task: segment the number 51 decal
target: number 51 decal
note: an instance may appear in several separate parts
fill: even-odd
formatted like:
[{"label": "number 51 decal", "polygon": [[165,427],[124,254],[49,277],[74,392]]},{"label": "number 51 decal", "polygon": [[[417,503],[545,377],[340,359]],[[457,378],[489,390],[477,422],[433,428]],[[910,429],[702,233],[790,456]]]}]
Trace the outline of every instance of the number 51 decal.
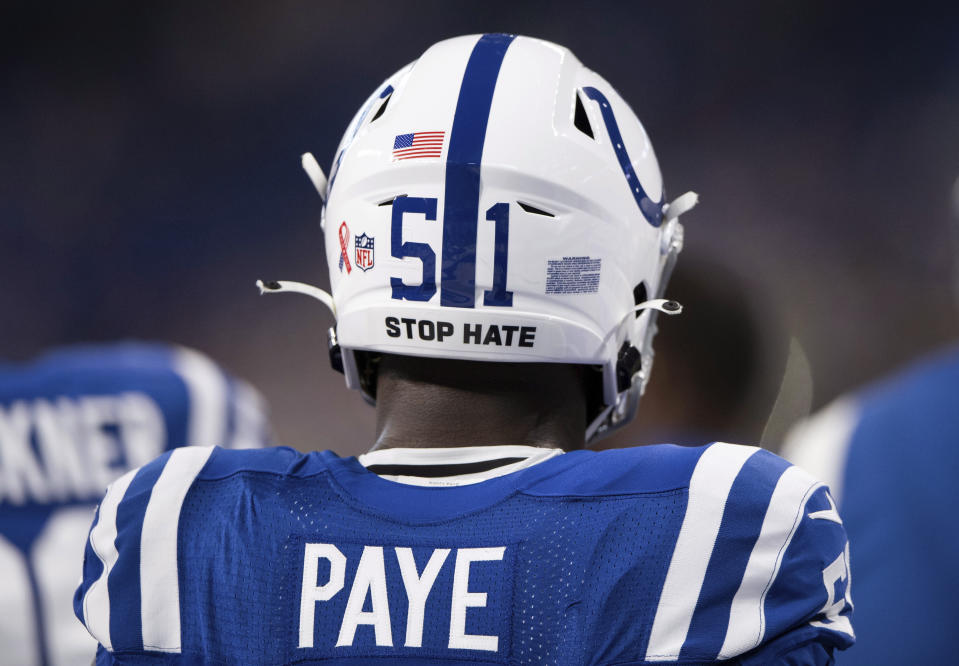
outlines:
[{"label": "number 51 decal", "polygon": [[[423,270],[421,283],[417,285],[407,285],[399,277],[391,277],[392,298],[397,300],[428,301],[436,294],[436,255],[430,244],[402,240],[403,215],[408,214],[423,214],[428,221],[436,221],[437,199],[421,197],[397,197],[392,204],[391,239],[391,256],[401,259],[415,257],[421,260]],[[486,219],[495,223],[493,257],[493,289],[485,290],[483,304],[487,306],[512,307],[513,292],[506,290],[509,226],[509,203],[501,202],[493,205],[486,211]],[[463,280],[464,284],[448,284],[459,282],[456,278],[446,278],[446,286],[455,291],[462,291],[464,286],[471,287],[475,280],[475,255],[460,258],[456,272],[458,276],[472,276],[474,280]],[[444,257],[448,259],[457,254],[457,248],[451,243],[444,242]]]}]

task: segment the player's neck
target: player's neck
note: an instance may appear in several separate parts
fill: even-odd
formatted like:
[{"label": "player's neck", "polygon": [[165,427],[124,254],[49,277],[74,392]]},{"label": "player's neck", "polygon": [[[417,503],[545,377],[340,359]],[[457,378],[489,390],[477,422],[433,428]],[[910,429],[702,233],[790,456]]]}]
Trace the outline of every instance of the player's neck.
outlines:
[{"label": "player's neck", "polygon": [[390,356],[386,356],[381,364],[377,386],[377,438],[372,449],[405,447],[426,448],[514,444],[571,450],[584,447],[586,404],[583,378],[584,368],[552,364],[497,364]]}]

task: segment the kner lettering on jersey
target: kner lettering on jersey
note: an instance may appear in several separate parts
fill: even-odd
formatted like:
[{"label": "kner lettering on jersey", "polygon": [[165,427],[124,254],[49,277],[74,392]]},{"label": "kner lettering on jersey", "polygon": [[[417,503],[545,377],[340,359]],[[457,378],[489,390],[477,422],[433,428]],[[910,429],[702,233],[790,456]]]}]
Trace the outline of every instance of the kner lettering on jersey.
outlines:
[{"label": "kner lettering on jersey", "polygon": [[385,318],[386,334],[390,337],[442,342],[450,341],[478,345],[512,346],[531,348],[535,345],[536,326],[530,326],[464,323],[461,332],[457,332],[455,324],[447,321],[436,321],[403,317],[389,316]]},{"label": "kner lettering on jersey", "polygon": [[96,395],[18,400],[0,407],[0,502],[14,505],[74,500],[96,500],[102,496],[104,488],[124,471],[144,464],[163,452],[166,433],[163,412],[152,398],[140,392],[126,392],[113,395]]},{"label": "kner lettering on jersey", "polygon": [[512,600],[512,555],[506,546],[454,547],[391,546],[304,542],[299,552],[303,552],[297,649],[322,649],[332,656],[373,656],[379,654],[396,654],[396,648],[411,648],[410,655],[451,657],[451,651],[466,650],[486,660],[494,653],[509,654],[509,611]]}]

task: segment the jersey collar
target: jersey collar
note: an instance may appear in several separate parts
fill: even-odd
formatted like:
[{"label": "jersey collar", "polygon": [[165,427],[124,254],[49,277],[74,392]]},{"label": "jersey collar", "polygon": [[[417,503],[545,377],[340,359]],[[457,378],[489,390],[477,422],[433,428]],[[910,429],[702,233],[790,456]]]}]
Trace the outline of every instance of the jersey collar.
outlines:
[{"label": "jersey collar", "polygon": [[[491,506],[545,478],[561,473],[578,462],[586,452],[581,451],[552,455],[515,471],[464,485],[425,486],[397,482],[380,476],[369,470],[355,457],[341,458],[331,451],[317,453],[331,472],[330,481],[343,498],[363,510],[409,524],[433,524],[453,519]],[[480,447],[492,449],[490,453],[494,459],[503,457],[500,447]],[[400,454],[400,460],[409,459]]]},{"label": "jersey collar", "polygon": [[435,448],[393,448],[376,450],[358,457],[359,463],[382,478],[399,483],[411,485],[435,487],[461,486],[477,483],[525,469],[563,453],[562,449],[515,445],[490,446]]}]

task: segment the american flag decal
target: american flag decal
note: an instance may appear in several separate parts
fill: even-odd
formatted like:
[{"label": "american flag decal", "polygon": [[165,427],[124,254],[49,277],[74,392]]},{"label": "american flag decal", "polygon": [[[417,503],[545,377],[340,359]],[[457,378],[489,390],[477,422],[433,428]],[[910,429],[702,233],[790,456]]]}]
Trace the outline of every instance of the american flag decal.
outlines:
[{"label": "american flag decal", "polygon": [[427,131],[396,135],[392,152],[393,161],[418,158],[437,158],[441,156],[445,134],[445,131]]}]

